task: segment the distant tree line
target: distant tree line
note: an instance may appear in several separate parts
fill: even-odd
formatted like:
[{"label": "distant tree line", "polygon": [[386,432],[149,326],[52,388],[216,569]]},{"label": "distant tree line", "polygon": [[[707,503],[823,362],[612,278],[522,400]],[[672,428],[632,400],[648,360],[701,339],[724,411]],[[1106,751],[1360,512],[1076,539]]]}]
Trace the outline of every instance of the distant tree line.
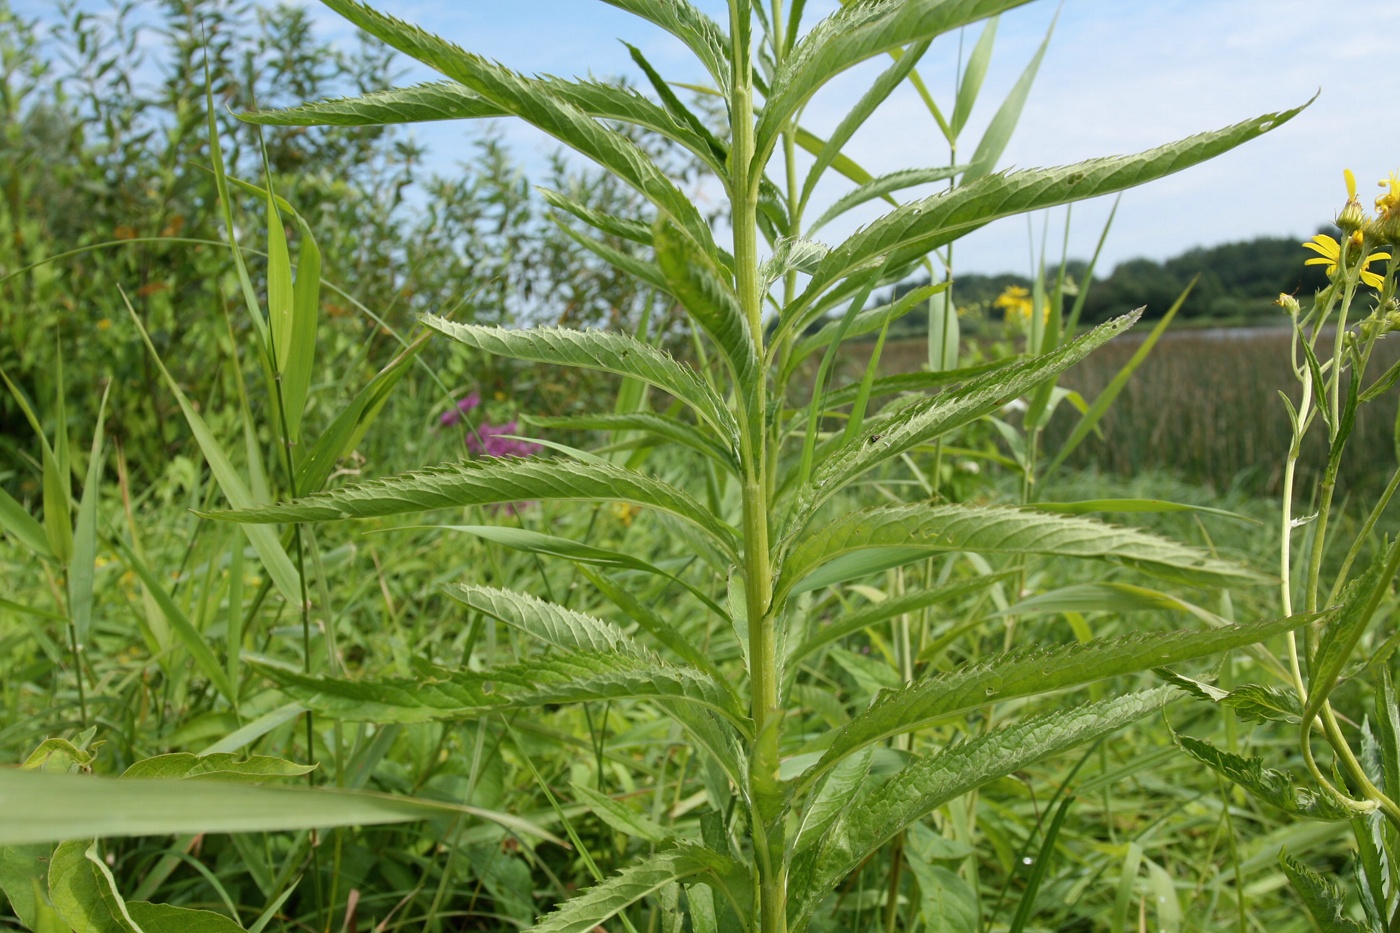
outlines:
[{"label": "distant tree line", "polygon": [[[1178,319],[1229,325],[1265,321],[1274,315],[1273,303],[1280,293],[1307,295],[1327,285],[1322,266],[1304,266],[1310,254],[1301,248],[1302,238],[1262,237],[1253,240],[1192,249],[1166,261],[1138,258],[1119,263],[1108,276],[1090,281],[1081,319],[1085,323],[1099,322],[1131,309],[1145,307],[1146,318],[1159,318],[1176,300],[1195,276],[1201,276],[1178,314]],[[999,321],[1002,315],[993,302],[1009,287],[1031,288],[1031,279],[1020,275],[959,274],[954,277],[953,302],[961,309],[977,309],[986,320]],[[1073,292],[1085,287],[1088,262],[1070,259],[1065,270]],[[905,336],[925,331],[925,316],[914,312],[900,322],[899,332]],[[926,279],[897,286],[896,296],[925,283]],[[1058,269],[1047,269],[1047,288],[1053,288]],[[1067,294],[1063,302],[1067,313],[1077,294]]]}]

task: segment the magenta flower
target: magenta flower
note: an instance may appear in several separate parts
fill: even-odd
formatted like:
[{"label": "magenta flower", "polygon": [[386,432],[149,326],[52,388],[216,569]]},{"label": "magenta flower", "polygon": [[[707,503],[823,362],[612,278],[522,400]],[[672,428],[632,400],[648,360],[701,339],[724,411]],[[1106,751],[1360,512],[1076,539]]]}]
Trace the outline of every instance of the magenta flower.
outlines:
[{"label": "magenta flower", "polygon": [[471,454],[494,458],[509,457],[529,457],[538,453],[543,449],[540,445],[507,437],[518,432],[518,421],[513,420],[501,425],[481,424],[476,431],[467,433],[466,445]]},{"label": "magenta flower", "polygon": [[444,412],[440,419],[440,426],[445,428],[453,426],[459,423],[463,415],[479,407],[481,400],[478,391],[472,391],[457,403],[454,409]]}]

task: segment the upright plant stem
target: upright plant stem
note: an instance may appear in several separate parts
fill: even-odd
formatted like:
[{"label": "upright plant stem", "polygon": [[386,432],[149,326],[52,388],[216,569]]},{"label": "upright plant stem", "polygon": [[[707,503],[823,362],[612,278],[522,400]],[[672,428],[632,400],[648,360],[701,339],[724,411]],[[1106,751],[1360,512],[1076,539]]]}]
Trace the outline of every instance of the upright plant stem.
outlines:
[{"label": "upright plant stem", "polygon": [[[760,366],[751,386],[738,386],[735,395],[740,407],[745,598],[749,623],[751,711],[755,735],[749,758],[749,778],[752,807],[749,820],[758,879],[759,929],[762,933],[786,933],[786,880],[784,828],[781,815],[782,789],[778,771],[782,713],[778,706],[778,691],[768,518],[768,450],[765,419],[768,375]],[[756,348],[763,348],[762,299],[758,271],[757,189],[762,167],[753,164],[755,151],[751,60],[746,41],[745,4],[731,0],[735,47],[730,112],[733,134],[729,181],[737,294]]]}]

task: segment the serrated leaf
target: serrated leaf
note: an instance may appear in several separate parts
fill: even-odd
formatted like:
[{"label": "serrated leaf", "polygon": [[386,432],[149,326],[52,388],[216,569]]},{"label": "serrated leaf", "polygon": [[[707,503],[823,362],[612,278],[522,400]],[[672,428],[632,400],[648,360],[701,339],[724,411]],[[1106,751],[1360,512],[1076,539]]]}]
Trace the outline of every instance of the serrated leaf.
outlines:
[{"label": "serrated leaf", "polygon": [[729,363],[737,383],[746,388],[751,387],[758,366],[757,349],[732,284],[725,274],[694,248],[675,225],[662,218],[657,221],[653,235],[657,263],[665,277],[667,291],[677,299],[691,317],[715,342]]},{"label": "serrated leaf", "polygon": [[1262,723],[1270,721],[1287,722],[1296,724],[1301,722],[1303,711],[1297,696],[1290,691],[1271,686],[1245,684],[1232,690],[1220,701],[1223,705],[1234,709],[1239,717],[1247,722]]},{"label": "serrated leaf", "polygon": [[1114,526],[1086,518],[1052,515],[1025,509],[991,506],[937,505],[922,502],[904,505],[877,507],[848,513],[821,526],[793,544],[782,565],[775,588],[777,600],[802,587],[802,581],[823,565],[844,555],[893,549],[910,556],[957,551],[972,551],[985,554],[1036,554],[1061,557],[1103,560],[1190,585],[1226,586],[1267,582],[1267,577],[1245,566],[1213,557],[1208,552],[1135,529]]},{"label": "serrated leaf", "polygon": [[564,95],[580,90],[573,81],[531,79],[450,43],[437,36],[353,0],[326,0],[326,5],[346,19],[404,53],[468,87],[472,91],[598,163],[637,190],[663,212],[670,215],[705,252],[713,252],[713,241],[708,227],[693,204],[632,140],[600,123]]},{"label": "serrated leaf", "polygon": [[729,39],[717,23],[701,12],[687,0],[668,0],[664,3],[657,3],[650,0],[604,0],[610,5],[626,11],[659,27],[678,39],[697,56],[715,82],[722,96],[727,95],[730,80]]},{"label": "serrated leaf", "polygon": [[[873,308],[858,311],[842,332],[841,321],[836,321],[826,324],[816,333],[797,342],[792,351],[786,374],[790,375],[801,361],[814,352],[827,346],[840,335],[845,339],[876,331],[897,320],[934,295],[946,290],[950,283],[938,283],[912,289],[896,300]],[[890,379],[903,378],[906,383],[909,376],[923,376],[928,374],[914,373],[876,379],[871,384],[872,395],[896,391],[887,388]],[[826,403],[828,407],[837,407],[847,401],[832,401],[839,396],[834,392],[827,395]],[[941,386],[962,377],[951,374],[934,384]],[[928,387],[927,382],[921,382],[920,387]]]},{"label": "serrated leaf", "polygon": [[[952,384],[974,379],[991,372],[1008,368],[1020,362],[1020,358],[1013,358],[954,369],[905,373],[877,378],[870,385],[870,398],[896,394],[915,393],[924,394],[931,390],[943,389]],[[859,392],[861,385],[854,383],[828,392],[823,401],[828,408],[839,407],[851,403]],[[918,399],[909,399],[904,405],[918,404]],[[836,444],[831,449],[824,451],[827,457],[835,451]]]},{"label": "serrated leaf", "polygon": [[[840,152],[855,133],[912,71],[929,47],[929,41],[914,44],[896,56],[896,61],[872,82],[857,103],[845,114],[835,130],[814,152],[810,145],[804,145],[815,155],[815,162],[806,174],[798,203],[805,207],[822,175],[828,167],[837,166],[839,171],[860,185],[869,184],[871,178],[867,172],[864,180],[853,178],[849,170],[843,171],[838,162],[844,158],[852,168],[855,164]],[[895,202],[886,196],[886,201]]]},{"label": "serrated leaf", "polygon": [[807,228],[809,233],[816,231],[846,212],[870,201],[881,198],[903,189],[943,181],[956,175],[965,168],[960,165],[897,170],[877,177],[838,198]]},{"label": "serrated leaf", "polygon": [[792,653],[790,663],[803,659],[824,645],[837,641],[855,632],[895,617],[920,610],[938,603],[958,599],[984,588],[1009,579],[1013,572],[1007,572],[983,575],[976,578],[904,593],[847,613],[809,635]]},{"label": "serrated leaf", "polygon": [[1269,114],[1132,155],[1094,159],[1068,166],[990,175],[950,191],[904,205],[861,229],[829,254],[797,302],[796,309],[806,306],[828,287],[881,256],[895,263],[930,252],[996,219],[1086,199],[1136,186],[1217,156],[1284,123],[1304,108],[1300,107]]},{"label": "serrated leaf", "polygon": [[910,685],[902,690],[883,693],[835,735],[822,758],[797,781],[798,793],[846,755],[883,739],[930,725],[938,720],[994,702],[1083,685],[1104,678],[1141,671],[1250,644],[1317,620],[1317,615],[1302,615],[1213,629],[1140,634],[1029,650],[1003,655]]},{"label": "serrated leaf", "polygon": [[683,843],[675,847],[648,857],[563,903],[558,909],[542,918],[532,929],[533,933],[590,933],[629,906],[675,882],[696,878],[723,891],[728,898],[742,904],[752,900],[752,883],[746,869],[729,857],[695,843]]},{"label": "serrated leaf", "polygon": [[548,204],[573,216],[604,233],[646,246],[652,245],[652,228],[650,224],[629,218],[616,216],[591,208],[564,194],[544,187],[535,188]]},{"label": "serrated leaf", "polygon": [[632,377],[662,389],[691,407],[718,432],[721,443],[738,451],[738,428],[733,415],[715,392],[695,371],[664,352],[624,334],[556,328],[537,328],[518,330],[457,323],[429,315],[423,319],[426,325],[464,344],[493,354],[521,360],[597,370]]},{"label": "serrated leaf", "polygon": [[294,670],[263,664],[258,669],[278,683],[286,694],[305,707],[343,721],[407,724],[436,721],[466,721],[507,709],[532,709],[555,704],[603,700],[640,699],[692,704],[720,713],[736,725],[743,724],[743,715],[731,694],[706,676],[689,669],[673,667],[641,653],[628,654],[588,650],[533,659],[520,664],[495,666],[486,671],[434,670],[416,678],[393,678],[381,680],[350,680],[303,674]]},{"label": "serrated leaf", "polygon": [[621,414],[590,414],[554,417],[522,416],[522,420],[533,426],[569,430],[594,430],[614,432],[639,432],[651,435],[657,439],[673,441],[703,454],[737,476],[739,466],[732,453],[716,441],[710,434],[674,417],[651,412],[633,412]]},{"label": "serrated leaf", "polygon": [[517,591],[463,584],[451,584],[443,588],[445,593],[461,603],[541,640],[547,644],[565,651],[616,652],[641,658],[645,652],[618,627],[601,619]]},{"label": "serrated leaf", "polygon": [[820,843],[821,839],[857,795],[869,776],[873,750],[867,749],[861,753],[846,757],[831,770],[804,810],[800,827],[792,843],[792,852],[800,853]]},{"label": "serrated leaf", "polygon": [[443,81],[372,92],[360,96],[306,103],[290,108],[239,113],[238,118],[247,123],[276,126],[368,126],[464,119],[488,118],[506,116],[505,110],[455,81]]},{"label": "serrated leaf", "polygon": [[1177,734],[1174,739],[1184,751],[1265,802],[1291,815],[1317,820],[1336,821],[1348,820],[1352,814],[1326,795],[1295,787],[1290,777],[1282,771],[1264,768],[1261,758],[1240,756],[1216,748],[1200,740]]},{"label": "serrated leaf", "polygon": [[994,411],[1048,379],[1065,370],[1132,325],[1139,316],[1135,313],[1121,317],[1054,351],[986,374],[960,388],[909,405],[888,423],[882,423],[879,440],[871,444],[866,437],[837,450],[818,465],[809,484],[800,492],[792,528],[800,528],[816,509],[855,477],[909,450]]},{"label": "serrated leaf", "polygon": [[304,765],[270,756],[252,756],[244,760],[228,753],[201,755],[186,753],[169,753],[139,760],[133,764],[122,774],[124,778],[215,780],[243,783],[262,783],[270,780],[302,776],[314,770],[317,765]]},{"label": "serrated leaf", "polygon": [[319,493],[276,505],[200,514],[206,517],[243,523],[270,523],[325,521],[404,514],[434,509],[533,500],[622,501],[671,513],[710,534],[732,557],[738,549],[735,532],[685,492],[653,478],[608,463],[565,460],[498,458],[448,464]]},{"label": "serrated leaf", "polygon": [[1019,5],[1026,0],[886,0],[845,6],[817,24],[794,48],[773,78],[765,109],[754,131],[759,162],[765,161],[774,139],[791,117],[829,80],[860,62],[936,36]]},{"label": "serrated leaf", "polygon": [[1324,630],[1319,640],[1315,656],[1310,665],[1307,703],[1305,709],[1305,718],[1311,720],[1317,715],[1341,676],[1342,671],[1388,590],[1400,560],[1400,541],[1378,553],[1364,575],[1348,584],[1341,595],[1342,605],[1341,611]]},{"label": "serrated leaf", "polygon": [[1323,933],[1365,933],[1365,927],[1345,917],[1345,905],[1340,889],[1335,882],[1315,872],[1281,850],[1279,854],[1279,863],[1285,874]]},{"label": "serrated leaf", "polygon": [[414,798],[320,788],[258,787],[214,781],[184,781],[114,778],[29,772],[0,769],[0,846],[107,836],[128,836],[232,832],[268,832],[325,827],[395,823],[467,815],[485,819],[514,831],[558,841],[528,821],[488,810]]},{"label": "serrated leaf", "polygon": [[571,781],[570,786],[576,799],[590,808],[598,818],[616,831],[627,837],[634,837],[658,844],[668,842],[675,834],[621,801],[584,785]]},{"label": "serrated leaf", "polygon": [[828,246],[815,240],[793,236],[787,236],[778,240],[773,249],[773,255],[759,266],[760,291],[766,291],[769,286],[791,271],[811,273],[829,250]]},{"label": "serrated leaf", "polygon": [[1171,696],[1167,687],[1033,717],[913,761],[884,783],[870,789],[847,810],[816,847],[793,865],[792,923],[800,925],[828,891],[896,833],[943,804],[994,779],[1075,746],[1095,740],[1161,708]]}]

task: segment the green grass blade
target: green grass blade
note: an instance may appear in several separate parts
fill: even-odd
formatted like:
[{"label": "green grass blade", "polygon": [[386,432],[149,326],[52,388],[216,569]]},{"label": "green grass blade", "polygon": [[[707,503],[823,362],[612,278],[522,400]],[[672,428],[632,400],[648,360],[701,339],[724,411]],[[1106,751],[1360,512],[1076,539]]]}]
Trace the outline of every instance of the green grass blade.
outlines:
[{"label": "green grass blade", "polygon": [[810,482],[800,491],[791,528],[799,530],[821,504],[859,475],[947,432],[1000,409],[1003,405],[1066,369],[1127,328],[1136,320],[1136,315],[1128,315],[1104,325],[1053,352],[992,371],[958,389],[916,403],[902,410],[894,421],[882,423],[879,439],[862,438],[844,445],[827,457],[814,471]]},{"label": "green grass blade", "polygon": [[94,776],[41,773],[0,769],[0,846],[107,836],[132,836],[201,833],[268,832],[315,828],[408,822],[463,814],[490,821],[510,830],[550,840],[554,837],[525,820],[489,810],[414,798],[338,790],[248,786],[221,782],[107,778]]},{"label": "green grass blade", "polygon": [[981,32],[962,74],[953,111],[949,120],[949,129],[954,139],[960,136],[974,107],[985,77],[993,51],[999,16],[993,16],[988,21]]},{"label": "green grass blade", "polygon": [[[981,138],[962,180],[964,184],[990,173],[1006,147],[1017,124],[1053,32],[1058,15],[1058,11],[1038,49],[1008,95],[1004,100]],[[980,39],[974,54],[982,48]],[[960,92],[958,106],[962,105],[962,96]],[[987,51],[990,55],[990,44]],[[973,66],[970,60],[969,69]]]},{"label": "green grass blade", "polygon": [[950,178],[962,171],[964,166],[939,167],[899,170],[873,178],[868,182],[841,196],[807,227],[808,236],[849,210],[876,199],[885,198],[894,192],[910,187],[932,183]]},{"label": "green grass blade", "polygon": [[73,555],[68,574],[69,594],[69,610],[79,644],[86,644],[92,617],[94,580],[97,554],[97,508],[101,493],[104,458],[104,427],[106,408],[110,386],[110,381],[102,394],[92,442],[84,486],[79,505],[73,537]]},{"label": "green grass blade", "polygon": [[[174,396],[222,492],[235,509],[253,508],[255,504],[253,497],[217,439],[166,368],[135,311],[123,295],[128,312],[167,385]],[[296,570],[281,544],[270,528],[247,528],[245,532],[278,591],[289,605],[300,605],[300,581]]]},{"label": "green grass blade", "polygon": [[605,431],[615,433],[636,432],[649,435],[658,442],[672,441],[696,451],[737,477],[739,468],[731,453],[715,441],[710,434],[669,415],[641,411],[615,414],[577,415],[550,417],[526,415],[521,419],[533,427],[561,429],[568,431],[588,430]]},{"label": "green grass blade", "polygon": [[1142,342],[1129,360],[1118,372],[1081,417],[1070,434],[1045,470],[1045,476],[1053,473],[1096,427],[1122,391],[1133,374],[1150,353],[1181,307],[1198,279],[1198,276],[1184,290]]},{"label": "green grass blade", "polygon": [[0,528],[26,547],[36,556],[42,559],[54,559],[55,555],[50,547],[45,529],[22,505],[0,487]]}]

